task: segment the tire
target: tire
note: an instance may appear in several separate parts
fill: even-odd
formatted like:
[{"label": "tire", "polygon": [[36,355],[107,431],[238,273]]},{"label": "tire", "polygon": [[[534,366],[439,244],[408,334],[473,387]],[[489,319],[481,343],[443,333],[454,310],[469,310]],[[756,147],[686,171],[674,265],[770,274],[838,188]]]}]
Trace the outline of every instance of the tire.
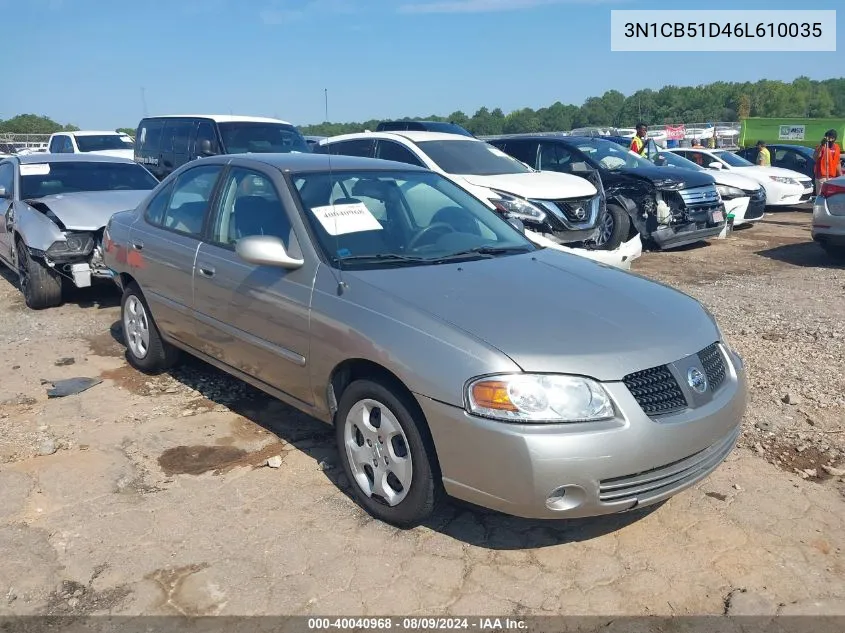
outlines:
[{"label": "tire", "polygon": [[127,285],[121,300],[121,321],[128,362],[137,369],[147,374],[157,374],[173,367],[179,360],[179,350],[164,341],[161,336],[148,305],[138,285],[133,282]]},{"label": "tire", "polygon": [[630,218],[624,209],[614,204],[607,204],[607,212],[602,221],[599,235],[595,241],[595,245],[602,250],[614,250],[619,247],[629,234],[630,228]]},{"label": "tire", "polygon": [[841,264],[845,264],[845,247],[839,247],[828,244],[822,244],[822,248],[823,248],[828,257],[836,263]]},{"label": "tire", "polygon": [[351,383],[342,394],[336,417],[336,439],[340,459],[357,501],[371,516],[402,529],[416,527],[432,514],[442,498],[442,482],[433,460],[434,450],[425,421],[420,418],[421,414],[398,389],[370,380],[362,379]]},{"label": "tire", "polygon": [[38,310],[57,306],[61,304],[62,298],[62,283],[60,274],[43,262],[32,257],[31,253],[23,241],[19,239],[16,244],[16,253],[18,269],[19,286],[27,306],[32,309]]}]

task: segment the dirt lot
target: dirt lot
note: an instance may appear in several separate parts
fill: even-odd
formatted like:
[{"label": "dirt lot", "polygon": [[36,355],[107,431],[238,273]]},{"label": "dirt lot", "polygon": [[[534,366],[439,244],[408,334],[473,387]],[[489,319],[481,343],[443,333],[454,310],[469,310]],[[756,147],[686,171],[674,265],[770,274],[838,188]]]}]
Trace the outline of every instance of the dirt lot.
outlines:
[{"label": "dirt lot", "polygon": [[[426,526],[403,532],[368,519],[347,496],[328,428],[195,361],[161,378],[144,377],[127,366],[119,340],[117,295],[109,288],[79,294],[61,308],[35,313],[26,310],[9,274],[0,283],[0,614],[463,614],[598,614],[845,613],[845,485],[842,477],[845,460],[845,270],[832,266],[809,240],[807,209],[768,214],[763,223],[706,246],[642,256],[634,271],[676,286],[700,299],[718,317],[729,341],[746,360],[751,378],[751,399],[740,448],[705,482],[652,510],[604,519],[553,523],[520,520],[451,504]],[[48,399],[46,382],[70,377],[96,377],[103,381],[80,395]],[[280,469],[265,467],[267,457],[282,456]]]}]

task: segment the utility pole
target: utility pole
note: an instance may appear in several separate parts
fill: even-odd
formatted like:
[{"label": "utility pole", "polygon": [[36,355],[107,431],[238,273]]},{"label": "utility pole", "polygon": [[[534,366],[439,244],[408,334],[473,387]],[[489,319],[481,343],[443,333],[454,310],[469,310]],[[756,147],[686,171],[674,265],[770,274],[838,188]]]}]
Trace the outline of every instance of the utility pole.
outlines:
[{"label": "utility pole", "polygon": [[142,107],[143,111],[143,115],[145,118],[148,116],[148,112],[147,103],[145,95],[145,88],[142,86],[140,89],[141,93]]}]

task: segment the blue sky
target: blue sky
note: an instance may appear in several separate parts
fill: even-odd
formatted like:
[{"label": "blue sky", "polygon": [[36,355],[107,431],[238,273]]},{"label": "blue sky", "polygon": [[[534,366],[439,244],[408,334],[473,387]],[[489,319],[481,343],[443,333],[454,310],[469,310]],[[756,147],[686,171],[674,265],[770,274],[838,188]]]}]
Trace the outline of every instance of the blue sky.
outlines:
[{"label": "blue sky", "polygon": [[[144,112],[142,91],[150,114],[228,113],[275,116],[303,125],[324,120],[324,87],[329,89],[329,119],[339,121],[449,113],[459,109],[471,115],[479,106],[500,107],[506,112],[523,107],[539,108],[557,101],[578,104],[611,88],[628,94],[640,88],[763,79],[791,80],[802,74],[818,79],[845,76],[841,35],[837,53],[632,53],[610,52],[610,9],[798,9],[808,3],[776,0],[743,3],[721,0],[695,2],[575,0],[0,0],[0,14],[13,48],[6,55],[6,81],[0,101],[0,119],[23,113],[45,114],[58,121],[90,129],[135,126]],[[810,9],[839,9],[836,31],[842,33],[845,11],[837,0],[810,2]]]}]

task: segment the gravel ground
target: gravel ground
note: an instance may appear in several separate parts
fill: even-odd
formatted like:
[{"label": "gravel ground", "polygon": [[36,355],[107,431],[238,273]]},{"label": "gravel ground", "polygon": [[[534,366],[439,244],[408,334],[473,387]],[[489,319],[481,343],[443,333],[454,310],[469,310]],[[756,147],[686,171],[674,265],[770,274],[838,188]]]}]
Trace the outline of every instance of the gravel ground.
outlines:
[{"label": "gravel ground", "polygon": [[[729,343],[744,357],[750,377],[750,399],[739,448],[709,478],[660,506],[615,517],[565,522],[525,521],[451,503],[422,527],[402,532],[371,520],[348,497],[349,484],[340,471],[330,428],[199,362],[189,362],[169,374],[150,378],[127,366],[120,341],[118,296],[110,286],[77,293],[62,307],[42,312],[27,311],[7,271],[0,281],[0,372],[0,615],[165,614],[502,615],[664,615],[742,613],[770,614],[845,613],[845,482],[845,324],[845,269],[833,266],[809,240],[807,209],[772,212],[760,224],[708,245],[664,253],[646,253],[634,266],[634,272],[671,285],[701,300],[717,317]],[[102,381],[79,395],[48,399],[49,381],[86,376]]]}]

